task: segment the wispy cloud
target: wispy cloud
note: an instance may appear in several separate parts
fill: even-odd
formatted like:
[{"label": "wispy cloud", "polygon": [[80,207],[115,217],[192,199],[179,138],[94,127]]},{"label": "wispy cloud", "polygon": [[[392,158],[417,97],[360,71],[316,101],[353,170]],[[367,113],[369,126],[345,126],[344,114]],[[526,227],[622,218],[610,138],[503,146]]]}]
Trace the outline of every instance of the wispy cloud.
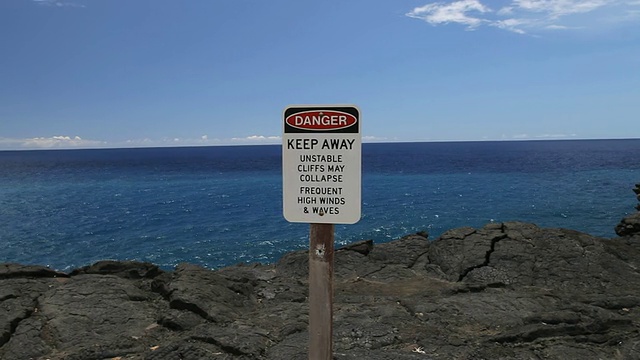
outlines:
[{"label": "wispy cloud", "polygon": [[555,134],[553,133],[547,134],[531,135],[525,133],[521,134],[516,134],[509,137],[503,133],[502,138],[504,140],[522,140],[545,139],[569,139],[576,138],[578,135],[574,133],[570,134],[565,134],[559,133]]},{"label": "wispy cloud", "polygon": [[25,149],[70,148],[86,148],[105,147],[108,143],[101,141],[84,139],[78,136],[71,136],[57,135],[59,136],[44,137],[22,138],[18,139],[12,138],[0,138],[0,149]]},{"label": "wispy cloud", "polygon": [[538,13],[542,13],[552,19],[556,19],[563,16],[579,13],[585,13],[593,11],[604,6],[611,5],[618,1],[602,0],[514,0],[513,2],[512,9],[516,9],[519,11],[525,11]]},{"label": "wispy cloud", "polygon": [[362,136],[362,141],[365,142],[381,142],[390,141],[390,139],[386,137],[373,136],[369,135],[366,135]]},{"label": "wispy cloud", "polygon": [[560,139],[564,138],[567,139],[572,138],[576,138],[578,135],[574,133],[570,134],[544,134],[535,136],[535,138],[542,139]]},{"label": "wispy cloud", "polygon": [[64,1],[56,0],[31,0],[35,3],[42,6],[57,7],[70,7],[83,8],[86,6],[85,5],[73,2]]},{"label": "wispy cloud", "polygon": [[492,11],[477,0],[460,0],[448,4],[440,3],[433,3],[425,5],[421,7],[416,7],[406,15],[410,17],[421,19],[433,25],[456,23],[462,24],[467,26],[469,30],[473,30],[487,20],[478,16],[484,13]]},{"label": "wispy cloud", "polygon": [[281,143],[281,136],[252,135],[245,137],[225,138],[212,138],[205,134],[197,137],[167,137],[158,139],[144,138],[110,141],[95,140],[85,139],[79,136],[74,136],[60,135],[45,137],[19,138],[4,138],[0,137],[0,150],[54,149],[95,148],[149,147],[165,147],[198,146],[234,145],[265,144],[277,144]]},{"label": "wispy cloud", "polygon": [[465,26],[466,30],[475,30],[482,26],[489,26],[521,34],[558,30],[577,29],[587,28],[596,21],[614,18],[621,22],[639,20],[634,15],[640,11],[640,1],[636,0],[512,0],[508,5],[493,9],[484,4],[479,0],[459,0],[455,1],[430,3],[416,8],[405,14],[409,17],[422,20],[432,25],[458,24]]},{"label": "wispy cloud", "polygon": [[254,135],[253,135],[241,138],[232,138],[231,140],[235,143],[278,143],[282,141],[282,138],[279,136],[274,136]]},{"label": "wispy cloud", "polygon": [[187,138],[173,137],[158,139],[151,139],[147,138],[139,139],[130,139],[123,143],[111,143],[110,146],[115,147],[156,147],[179,146],[204,146],[258,144],[277,144],[281,142],[281,136],[276,136],[254,135],[244,137],[222,138],[213,138],[206,134],[193,138],[189,137]]},{"label": "wispy cloud", "polygon": [[[252,135],[243,137],[221,138],[215,138],[205,134],[197,137],[168,137],[156,139],[146,138],[131,139],[114,141],[91,140],[82,138],[79,136],[71,136],[61,135],[46,137],[18,138],[0,138],[0,150],[53,149],[96,148],[111,148],[156,147],[202,146],[235,145],[280,144],[283,137],[274,135]],[[366,135],[362,137],[362,142],[376,142],[399,141],[399,139],[385,137]]]}]

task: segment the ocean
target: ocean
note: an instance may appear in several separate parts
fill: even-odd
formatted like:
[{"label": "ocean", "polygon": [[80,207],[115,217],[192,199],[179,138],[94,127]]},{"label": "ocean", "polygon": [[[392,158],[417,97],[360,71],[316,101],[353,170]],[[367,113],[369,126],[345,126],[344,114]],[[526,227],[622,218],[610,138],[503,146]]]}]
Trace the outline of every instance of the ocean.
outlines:
[{"label": "ocean", "polygon": [[[0,151],[0,261],[44,265],[64,271],[105,259],[150,261],[168,270],[181,262],[189,262],[216,269],[241,262],[274,263],[286,252],[307,248],[309,225],[284,221],[282,214],[282,151],[279,145],[256,146],[68,150]],[[336,246],[367,239],[382,243],[418,231],[428,231],[432,240],[448,229],[465,226],[480,227],[487,223],[517,220],[536,223],[541,226],[570,228],[602,237],[615,237],[613,229],[622,217],[635,211],[636,199],[631,189],[640,179],[640,139],[632,140],[585,140],[405,143],[366,143],[362,150],[362,219],[355,225],[336,225]]]}]

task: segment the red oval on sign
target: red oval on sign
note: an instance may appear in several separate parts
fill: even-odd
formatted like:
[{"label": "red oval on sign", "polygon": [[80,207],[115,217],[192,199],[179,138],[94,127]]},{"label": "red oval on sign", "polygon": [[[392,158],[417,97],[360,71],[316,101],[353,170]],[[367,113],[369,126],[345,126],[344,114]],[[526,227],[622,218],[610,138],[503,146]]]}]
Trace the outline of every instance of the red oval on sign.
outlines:
[{"label": "red oval on sign", "polygon": [[295,128],[307,130],[336,130],[346,128],[353,125],[357,122],[357,118],[354,115],[344,112],[328,110],[313,110],[296,113],[289,116],[285,119],[287,124]]}]

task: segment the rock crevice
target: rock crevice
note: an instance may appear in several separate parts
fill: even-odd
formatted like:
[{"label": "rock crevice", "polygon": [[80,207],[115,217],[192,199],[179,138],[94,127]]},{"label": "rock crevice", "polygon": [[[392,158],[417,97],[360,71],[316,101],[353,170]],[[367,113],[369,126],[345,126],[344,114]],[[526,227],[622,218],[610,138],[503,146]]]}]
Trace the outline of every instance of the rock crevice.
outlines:
[{"label": "rock crevice", "polygon": [[[531,359],[640,358],[640,273],[640,238],[634,236],[602,239],[572,230],[540,228],[533,224],[511,222],[475,228],[452,229],[430,243],[425,236],[413,234],[388,243],[360,242],[335,251],[334,339],[336,359],[431,359],[435,360],[475,358],[498,359]],[[183,263],[173,271],[163,271],[151,264],[131,262],[101,262],[65,274],[16,264],[0,264],[0,359],[7,360],[39,359],[72,360],[119,358],[125,360],[206,359],[307,359],[308,327],[308,252],[300,251],[285,255],[278,263],[270,265],[238,265],[214,271]]]}]

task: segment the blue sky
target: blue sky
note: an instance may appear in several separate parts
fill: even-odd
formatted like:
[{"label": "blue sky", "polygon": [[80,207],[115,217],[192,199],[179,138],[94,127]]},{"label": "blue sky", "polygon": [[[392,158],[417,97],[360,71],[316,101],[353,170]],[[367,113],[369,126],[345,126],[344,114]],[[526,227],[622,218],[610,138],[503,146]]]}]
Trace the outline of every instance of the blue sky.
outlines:
[{"label": "blue sky", "polygon": [[0,9],[0,149],[162,146],[280,143],[283,109],[290,104],[357,104],[362,112],[363,141],[434,141],[571,138],[640,138],[640,0],[462,0],[458,1],[352,0],[314,2],[286,0],[1,0]]}]

